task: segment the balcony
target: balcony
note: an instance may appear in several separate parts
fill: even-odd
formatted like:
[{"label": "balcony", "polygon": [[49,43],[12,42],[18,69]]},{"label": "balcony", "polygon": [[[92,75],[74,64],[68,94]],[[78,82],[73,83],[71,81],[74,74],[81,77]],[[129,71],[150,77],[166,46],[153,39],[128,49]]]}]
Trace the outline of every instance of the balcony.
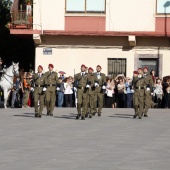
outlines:
[{"label": "balcony", "polygon": [[8,25],[9,29],[32,29],[33,27],[33,21],[32,10],[28,11],[27,9],[27,11],[21,10],[23,11],[19,10],[17,11],[11,11],[11,23]]}]

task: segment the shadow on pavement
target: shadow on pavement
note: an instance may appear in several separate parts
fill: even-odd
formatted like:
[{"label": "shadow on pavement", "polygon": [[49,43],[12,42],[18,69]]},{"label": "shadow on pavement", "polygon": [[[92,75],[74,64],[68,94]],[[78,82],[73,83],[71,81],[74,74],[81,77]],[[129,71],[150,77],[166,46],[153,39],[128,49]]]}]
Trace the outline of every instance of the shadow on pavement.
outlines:
[{"label": "shadow on pavement", "polygon": [[28,117],[33,118],[35,116],[25,115],[14,115],[12,116],[21,117]]},{"label": "shadow on pavement", "polygon": [[116,114],[114,115],[123,116],[128,116],[126,117],[130,116],[134,116],[131,114]]},{"label": "shadow on pavement", "polygon": [[64,115],[58,116],[54,116],[54,118],[60,118],[67,119],[71,119],[75,120],[76,116],[76,114],[69,113],[73,115]]},{"label": "shadow on pavement", "polygon": [[108,117],[120,118],[125,118],[132,119],[132,116],[110,116]]}]

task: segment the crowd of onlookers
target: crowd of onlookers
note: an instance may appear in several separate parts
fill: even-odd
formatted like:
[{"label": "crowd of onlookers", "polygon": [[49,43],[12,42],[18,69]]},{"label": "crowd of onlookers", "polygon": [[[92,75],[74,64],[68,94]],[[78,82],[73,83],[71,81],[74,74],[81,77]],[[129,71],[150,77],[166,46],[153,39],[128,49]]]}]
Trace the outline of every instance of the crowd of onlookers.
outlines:
[{"label": "crowd of onlookers", "polygon": [[[133,95],[134,91],[133,88],[133,82],[132,78],[128,77],[126,77],[122,74],[120,74],[116,76],[118,77],[112,78],[111,76],[107,76],[106,81],[107,84],[106,89],[104,92],[104,100],[103,107],[110,108],[132,108],[133,106]],[[63,74],[59,76],[59,81],[56,88],[57,91],[56,96],[56,107],[76,107],[76,91],[74,91],[74,89],[73,85],[74,79],[72,76],[66,77],[65,78]],[[156,103],[158,108],[170,108],[170,76],[165,77],[162,79],[159,78],[154,76],[154,71],[150,73],[153,79],[154,85],[152,93],[152,100]],[[20,77],[15,79],[13,88],[11,91],[9,99],[9,106],[13,108],[15,107],[20,108],[23,106],[23,102],[25,85],[25,79],[29,79],[31,82],[33,74],[29,72],[23,72]],[[28,101],[28,106],[33,108],[34,104],[34,95],[32,90],[31,92],[31,84],[30,87],[30,93]],[[1,90],[0,95],[0,101],[3,100],[3,93]]]}]

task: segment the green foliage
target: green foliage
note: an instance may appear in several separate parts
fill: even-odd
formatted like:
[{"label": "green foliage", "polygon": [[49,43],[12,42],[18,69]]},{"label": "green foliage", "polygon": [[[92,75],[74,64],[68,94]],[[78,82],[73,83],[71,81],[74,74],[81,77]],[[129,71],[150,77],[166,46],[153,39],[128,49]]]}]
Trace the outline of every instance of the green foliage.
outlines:
[{"label": "green foliage", "polygon": [[[11,0],[0,0],[0,56],[7,65],[11,64],[12,61],[16,62],[20,62],[20,68],[25,70],[28,71],[29,71],[30,67],[30,64],[34,65],[35,49],[34,42],[31,35],[23,36],[25,35],[21,36],[11,35],[9,31],[6,26],[11,20],[10,10],[11,8],[12,3]],[[24,21],[17,21],[15,22],[22,23],[26,21]]]},{"label": "green foliage", "polygon": [[10,14],[11,4],[12,6],[12,1],[10,0],[0,0],[0,29],[4,28],[9,21],[10,23],[11,18]]}]

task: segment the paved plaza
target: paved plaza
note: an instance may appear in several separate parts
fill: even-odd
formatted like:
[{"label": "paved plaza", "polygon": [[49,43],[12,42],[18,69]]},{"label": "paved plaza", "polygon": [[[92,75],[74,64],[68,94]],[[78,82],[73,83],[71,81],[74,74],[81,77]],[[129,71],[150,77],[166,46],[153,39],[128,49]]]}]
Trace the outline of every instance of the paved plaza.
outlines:
[{"label": "paved plaza", "polygon": [[103,109],[102,117],[95,116],[91,119],[81,120],[75,120],[76,114],[76,108],[71,108],[55,109],[54,117],[43,116],[42,118],[34,118],[34,112],[33,107],[29,109],[0,109],[0,170],[170,170],[170,110],[166,109],[153,109],[149,111],[149,117],[141,120],[137,119],[132,119],[134,113],[133,109]]}]

